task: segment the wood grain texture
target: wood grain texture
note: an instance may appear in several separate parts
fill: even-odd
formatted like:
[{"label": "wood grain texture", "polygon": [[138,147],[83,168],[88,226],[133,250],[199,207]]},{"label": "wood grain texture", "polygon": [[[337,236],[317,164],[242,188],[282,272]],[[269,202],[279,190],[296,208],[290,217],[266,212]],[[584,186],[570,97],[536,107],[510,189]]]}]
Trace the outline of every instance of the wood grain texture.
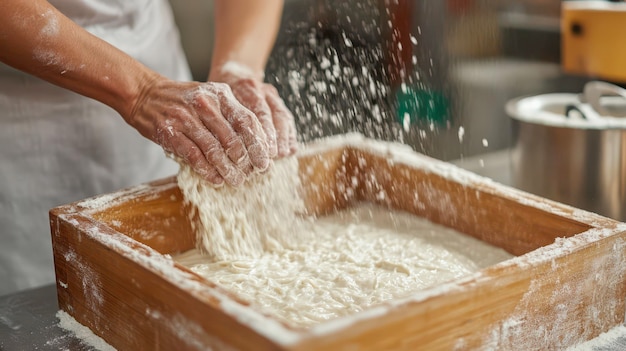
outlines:
[{"label": "wood grain texture", "polygon": [[[58,293],[59,307],[119,350],[195,350],[218,349],[275,350],[279,349],[270,341],[254,332],[222,311],[218,302],[208,294],[200,297],[190,294],[145,265],[124,255],[120,251],[107,247],[103,242],[85,233],[96,229],[103,235],[112,240],[117,233],[105,225],[99,225],[88,218],[52,211],[52,219],[55,224],[53,231],[55,268],[59,285]],[[138,242],[133,248],[138,258],[147,259],[156,254]],[[207,291],[216,290],[216,286],[197,277],[198,282],[205,285]],[[181,265],[178,269],[185,270]]]},{"label": "wood grain texture", "polygon": [[176,178],[172,177],[150,183],[154,190],[150,191],[143,189],[135,191],[130,190],[122,193],[124,200],[108,206],[105,211],[94,211],[90,214],[95,220],[106,224],[137,241],[146,245],[162,253],[182,252],[194,247],[195,237],[187,213],[186,207],[181,205],[183,201],[183,196],[176,184]]},{"label": "wood grain texture", "polygon": [[[336,148],[300,158],[300,172],[304,187],[302,192],[310,214],[325,214],[361,201],[371,201],[422,216],[503,248],[521,257],[486,269],[476,275],[417,293],[412,300],[389,303],[383,313],[367,314],[333,328],[302,330],[282,326],[284,332],[297,336],[297,342],[285,343],[260,330],[264,328],[243,318],[224,306],[224,297],[241,308],[250,309],[245,302],[169,260],[163,254],[177,253],[193,247],[194,235],[174,177],[110,194],[94,199],[99,206],[84,202],[57,207],[50,212],[59,306],[119,350],[236,350],[468,350],[479,349],[518,350],[520,345],[539,350],[562,349],[576,342],[592,338],[624,321],[626,288],[626,235],[618,222],[591,214],[584,220],[571,218],[571,208],[545,200],[540,208],[516,201],[523,193],[510,196],[509,191],[493,183],[460,184],[438,173],[399,163],[355,146]],[[560,239],[568,250],[549,249]],[[584,235],[599,229],[605,233],[596,238]],[[186,281],[173,281],[170,269]]]},{"label": "wood grain texture", "polygon": [[[520,255],[551,243],[558,237],[567,237],[589,230],[590,226],[571,219],[558,216],[504,197],[489,187],[481,188],[479,184],[470,187],[450,181],[439,175],[416,169],[406,164],[392,163],[380,156],[376,156],[357,150],[348,150],[353,164],[367,164],[366,168],[352,172],[360,176],[359,199],[376,203],[415,214],[502,248],[514,255]],[[359,162],[353,159],[362,159],[366,162]],[[382,190],[384,197],[380,196]]]}]

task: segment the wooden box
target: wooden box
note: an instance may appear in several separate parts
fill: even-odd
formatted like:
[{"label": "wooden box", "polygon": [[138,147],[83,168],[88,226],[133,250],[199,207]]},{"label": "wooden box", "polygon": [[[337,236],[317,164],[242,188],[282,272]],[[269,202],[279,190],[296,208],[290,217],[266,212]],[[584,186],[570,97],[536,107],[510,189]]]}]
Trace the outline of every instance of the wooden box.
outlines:
[{"label": "wooden box", "polygon": [[368,201],[413,213],[503,248],[516,257],[463,278],[417,292],[409,298],[389,302],[350,316],[329,321],[308,329],[293,329],[261,314],[228,292],[174,262],[169,254],[193,248],[194,239],[175,179],[166,179],[56,208],[50,212],[59,306],[119,350],[390,350],[556,350],[590,339],[624,322],[626,287],[626,225],[609,219],[506,187],[453,166],[415,153],[406,147],[365,139],[355,134],[323,140],[306,147],[299,155],[301,178],[305,186],[304,197],[310,210],[322,214],[362,201]]}]

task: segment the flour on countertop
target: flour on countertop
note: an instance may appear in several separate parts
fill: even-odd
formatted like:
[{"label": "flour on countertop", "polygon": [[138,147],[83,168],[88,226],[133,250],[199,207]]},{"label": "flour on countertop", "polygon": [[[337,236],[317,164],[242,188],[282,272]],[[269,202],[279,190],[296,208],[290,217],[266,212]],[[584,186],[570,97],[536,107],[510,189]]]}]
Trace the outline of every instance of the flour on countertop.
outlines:
[{"label": "flour on countertop", "polygon": [[77,322],[74,318],[64,311],[59,310],[56,315],[59,320],[58,326],[63,329],[72,333],[85,344],[94,348],[100,351],[115,351],[117,350],[101,338],[93,333],[89,328]]},{"label": "flour on countertop", "polygon": [[364,204],[314,220],[303,220],[297,228],[308,232],[308,239],[291,248],[273,247],[258,256],[231,260],[215,260],[194,250],[175,256],[175,260],[253,305],[261,311],[295,327],[309,327],[324,321],[352,314],[383,302],[407,296],[421,289],[461,277],[512,257],[504,251],[468,236],[407,213],[391,211],[374,205]]}]

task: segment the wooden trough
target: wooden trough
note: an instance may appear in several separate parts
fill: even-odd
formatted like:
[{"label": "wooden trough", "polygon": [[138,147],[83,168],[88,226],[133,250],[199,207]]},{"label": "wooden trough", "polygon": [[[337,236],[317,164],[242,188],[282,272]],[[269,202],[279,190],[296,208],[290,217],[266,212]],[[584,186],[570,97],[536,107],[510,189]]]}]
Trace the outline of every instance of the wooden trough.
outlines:
[{"label": "wooden trough", "polygon": [[626,225],[622,223],[506,187],[453,166],[418,154],[405,147],[366,139],[355,134],[323,140],[307,146],[299,155],[304,198],[310,211],[319,214],[328,213],[363,200],[413,213],[500,247],[517,257],[463,278],[417,292],[411,297],[375,306],[357,314],[323,323],[308,329],[294,329],[260,313],[227,291],[174,262],[169,255],[194,248],[194,237],[175,178],[169,178],[55,208],[50,213],[59,303],[60,307],[119,350],[474,350],[557,350],[590,339],[624,322],[626,287]]}]

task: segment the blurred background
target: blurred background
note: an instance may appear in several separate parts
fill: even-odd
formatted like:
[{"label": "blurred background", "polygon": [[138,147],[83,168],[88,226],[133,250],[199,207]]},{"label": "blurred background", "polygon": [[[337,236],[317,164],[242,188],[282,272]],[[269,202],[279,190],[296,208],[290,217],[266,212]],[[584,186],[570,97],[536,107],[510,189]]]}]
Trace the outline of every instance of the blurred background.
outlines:
[{"label": "blurred background", "polygon": [[[301,140],[307,141],[321,136],[356,131],[372,137],[406,143],[418,151],[443,160],[457,159],[508,148],[511,144],[511,122],[504,109],[505,102],[513,98],[550,92],[580,92],[587,78],[563,73],[560,64],[561,41],[560,22],[561,0],[395,0],[353,0],[341,1],[319,0],[287,0],[279,36],[267,68],[267,80],[275,85],[296,117]],[[171,0],[195,80],[206,80],[210,63],[212,39],[212,2],[204,0]]]}]

